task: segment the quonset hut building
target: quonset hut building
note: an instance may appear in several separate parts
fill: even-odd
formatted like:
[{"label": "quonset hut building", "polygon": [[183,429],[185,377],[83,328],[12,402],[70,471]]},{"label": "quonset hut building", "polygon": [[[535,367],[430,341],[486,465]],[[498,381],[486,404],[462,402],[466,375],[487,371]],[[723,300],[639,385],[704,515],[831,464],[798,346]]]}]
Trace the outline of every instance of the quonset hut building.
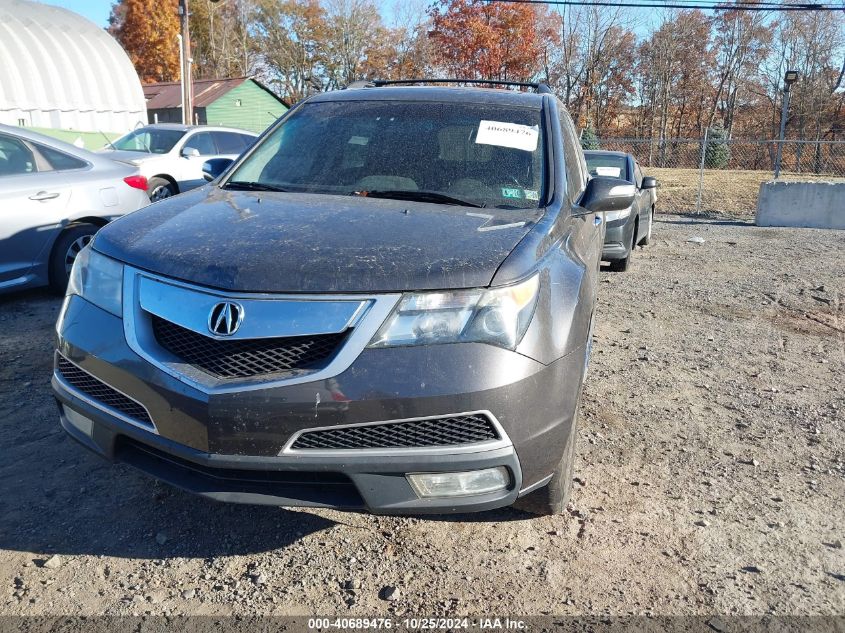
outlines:
[{"label": "quonset hut building", "polygon": [[[100,27],[72,11],[27,0],[0,0],[0,123],[51,130],[70,130],[81,132],[123,133],[147,121],[145,99],[141,84],[133,65],[119,43]],[[53,135],[73,141],[78,134],[60,134]]]}]

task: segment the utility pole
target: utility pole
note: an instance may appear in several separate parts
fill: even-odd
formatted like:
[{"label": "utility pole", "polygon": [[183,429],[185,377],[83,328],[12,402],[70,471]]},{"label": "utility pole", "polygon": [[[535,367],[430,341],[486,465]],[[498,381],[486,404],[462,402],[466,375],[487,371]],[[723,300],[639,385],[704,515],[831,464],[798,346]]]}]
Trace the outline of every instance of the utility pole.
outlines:
[{"label": "utility pole", "polygon": [[782,152],[785,134],[785,127],[787,119],[789,101],[790,99],[790,85],[798,80],[799,72],[792,70],[787,70],[784,77],[783,99],[778,146],[777,151],[774,174],[774,178],[778,179],[780,174],[782,157]]},{"label": "utility pole", "polygon": [[192,64],[189,25],[189,0],[179,0],[179,11],[181,31],[181,37],[180,41],[181,47],[181,80],[183,112],[183,123],[188,125],[193,124],[193,101],[192,78],[191,68]]}]

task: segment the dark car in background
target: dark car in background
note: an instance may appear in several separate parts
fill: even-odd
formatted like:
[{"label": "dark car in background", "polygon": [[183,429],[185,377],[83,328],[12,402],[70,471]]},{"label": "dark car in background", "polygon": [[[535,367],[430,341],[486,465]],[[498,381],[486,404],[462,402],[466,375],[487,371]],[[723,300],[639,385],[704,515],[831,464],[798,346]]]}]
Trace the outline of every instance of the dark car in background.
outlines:
[{"label": "dark car in background", "polygon": [[631,206],[635,187],[617,178],[590,177],[570,117],[546,87],[533,85],[536,92],[423,86],[392,86],[381,83],[314,96],[297,105],[221,176],[202,188],[159,203],[108,226],[78,258],[58,321],[53,387],[61,408],[61,425],[75,439],[101,456],[130,464],[162,480],[206,497],[233,502],[365,509],[383,514],[476,511],[514,504],[539,514],[564,510],[571,486],[579,398],[589,356],[603,234],[603,214]]},{"label": "dark car in background", "polygon": [[611,271],[624,271],[628,269],[636,245],[648,245],[652,236],[654,214],[656,209],[657,181],[652,177],[644,176],[641,168],[633,156],[624,152],[591,150],[584,152],[589,172],[593,176],[600,176],[620,178],[636,186],[636,194],[633,202],[629,207],[611,212],[605,215],[606,227],[602,259],[609,262]]}]

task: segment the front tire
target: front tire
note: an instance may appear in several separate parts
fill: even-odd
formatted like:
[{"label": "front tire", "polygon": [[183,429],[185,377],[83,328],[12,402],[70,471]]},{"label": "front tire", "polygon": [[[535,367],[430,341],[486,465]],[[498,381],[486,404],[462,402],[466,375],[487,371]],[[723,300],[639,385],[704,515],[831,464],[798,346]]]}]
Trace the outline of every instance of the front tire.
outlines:
[{"label": "front tire", "polygon": [[627,271],[630,265],[631,254],[630,252],[624,259],[618,260],[611,260],[609,263],[609,270],[613,272],[623,272]]},{"label": "front tire", "polygon": [[516,500],[512,507],[536,515],[554,515],[561,514],[565,511],[570,499],[573,481],[575,456],[575,448],[579,415],[580,399],[579,404],[573,417],[570,433],[564,453],[553,474],[548,484]]},{"label": "front tire", "polygon": [[64,231],[59,237],[54,245],[49,264],[50,287],[58,294],[64,294],[73,264],[80,251],[91,241],[100,227],[96,225],[87,223],[80,223],[72,226]]}]

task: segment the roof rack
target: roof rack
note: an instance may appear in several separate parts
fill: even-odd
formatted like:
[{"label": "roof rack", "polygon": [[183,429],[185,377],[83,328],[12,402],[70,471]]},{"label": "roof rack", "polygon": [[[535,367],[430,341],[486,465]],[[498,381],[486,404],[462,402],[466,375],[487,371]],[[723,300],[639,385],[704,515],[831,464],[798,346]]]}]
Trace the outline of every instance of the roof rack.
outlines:
[{"label": "roof rack", "polygon": [[356,89],[397,85],[406,85],[426,83],[466,84],[497,85],[513,87],[518,87],[531,88],[540,94],[553,94],[549,86],[546,83],[491,80],[481,79],[448,79],[426,78],[414,78],[412,79],[388,80],[364,80],[356,81],[348,85],[346,89]]}]

